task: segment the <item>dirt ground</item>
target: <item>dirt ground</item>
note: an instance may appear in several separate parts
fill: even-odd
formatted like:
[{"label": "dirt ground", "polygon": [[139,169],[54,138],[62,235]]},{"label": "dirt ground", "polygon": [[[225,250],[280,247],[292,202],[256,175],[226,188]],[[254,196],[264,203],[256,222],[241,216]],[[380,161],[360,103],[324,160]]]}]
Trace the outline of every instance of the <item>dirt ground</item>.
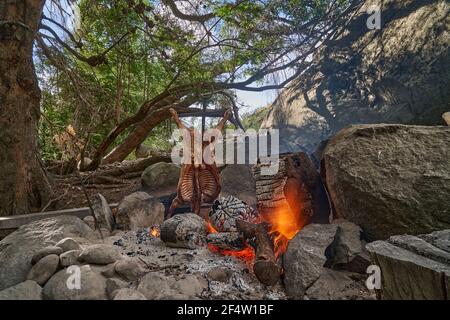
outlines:
[{"label": "dirt ground", "polygon": [[54,169],[49,172],[49,178],[53,181],[53,186],[54,195],[50,203],[47,204],[42,211],[56,210],[89,206],[84,192],[81,181],[83,181],[83,186],[91,201],[96,193],[101,193],[110,204],[117,203],[124,197],[141,189],[141,175],[145,168],[154,163],[164,161],[168,161],[167,157],[154,157],[144,159],[132,161],[127,161],[106,166],[103,166],[92,172],[74,172],[69,174],[63,175],[58,174]]}]

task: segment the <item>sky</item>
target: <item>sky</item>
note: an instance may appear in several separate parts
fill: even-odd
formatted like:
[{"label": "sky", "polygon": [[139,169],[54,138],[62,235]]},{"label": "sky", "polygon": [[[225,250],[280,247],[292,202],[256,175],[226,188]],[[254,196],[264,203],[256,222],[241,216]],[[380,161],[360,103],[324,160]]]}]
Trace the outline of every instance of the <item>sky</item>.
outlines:
[{"label": "sky", "polygon": [[247,112],[253,111],[258,108],[266,106],[267,104],[271,104],[276,98],[278,96],[278,92],[275,90],[268,90],[260,92],[252,92],[248,91],[236,90],[236,95],[240,103],[242,103],[249,107],[244,107],[242,111]]}]

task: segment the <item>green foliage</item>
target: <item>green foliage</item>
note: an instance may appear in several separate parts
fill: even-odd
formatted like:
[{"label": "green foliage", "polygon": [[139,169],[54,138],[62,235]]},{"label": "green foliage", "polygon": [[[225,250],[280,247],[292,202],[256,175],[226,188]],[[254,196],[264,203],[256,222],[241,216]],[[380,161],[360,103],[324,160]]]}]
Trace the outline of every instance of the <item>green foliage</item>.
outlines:
[{"label": "green foliage", "polygon": [[242,120],[243,126],[247,129],[253,129],[257,131],[258,131],[262,123],[268,114],[270,110],[270,105],[266,105],[268,106],[262,107],[257,109],[252,112],[246,113],[242,116]]},{"label": "green foliage", "polygon": [[[55,144],[54,135],[62,133],[68,125],[74,126],[78,139],[89,141],[86,149],[87,155],[93,152],[117,123],[135,114],[143,103],[156,96],[170,86],[215,82],[237,82],[254,75],[256,81],[263,82],[264,78],[257,73],[265,66],[277,66],[273,58],[282,53],[288,53],[292,56],[308,49],[312,42],[304,42],[301,26],[306,23],[317,20],[323,24],[329,23],[323,17],[327,15],[331,3],[337,3],[338,12],[350,4],[351,0],[274,0],[252,1],[206,0],[192,4],[194,13],[214,13],[216,17],[201,24],[176,18],[168,13],[168,8],[161,9],[161,0],[78,0],[79,15],[74,32],[76,43],[66,36],[62,36],[68,45],[85,57],[101,55],[107,50],[105,63],[93,66],[77,58],[63,46],[54,41],[46,39],[48,45],[54,53],[53,61],[40,51],[36,51],[36,65],[42,90],[42,100],[41,111],[43,115],[39,130],[42,156],[47,159],[60,159],[61,151]],[[173,124],[163,122],[151,132],[144,144],[155,149],[170,149],[169,139]],[[246,127],[257,129],[268,110],[267,106],[243,117]],[[129,132],[130,128],[114,141],[113,147],[121,143]],[[193,85],[193,91],[200,89]]]}]

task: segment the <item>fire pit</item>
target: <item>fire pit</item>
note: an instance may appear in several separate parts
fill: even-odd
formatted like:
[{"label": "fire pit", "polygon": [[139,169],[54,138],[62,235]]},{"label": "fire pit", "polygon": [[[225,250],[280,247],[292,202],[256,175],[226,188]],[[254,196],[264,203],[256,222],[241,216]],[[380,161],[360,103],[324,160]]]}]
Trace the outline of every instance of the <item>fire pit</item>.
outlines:
[{"label": "fire pit", "polygon": [[[269,286],[275,285],[279,280],[282,273],[281,257],[286,250],[289,242],[306,224],[320,220],[328,219],[329,211],[328,202],[321,198],[323,191],[319,176],[310,160],[306,155],[300,153],[280,156],[278,174],[267,176],[261,174],[262,164],[254,165],[253,172],[256,183],[256,192],[257,208],[253,208],[237,198],[232,196],[217,199],[212,205],[206,222],[193,217],[198,222],[180,222],[186,219],[177,218],[179,222],[166,222],[161,231],[161,239],[172,246],[184,246],[190,248],[206,244],[210,250],[221,255],[235,257],[245,262],[253,271],[258,280],[263,284]],[[173,223],[176,227],[168,227],[169,223]]]}]

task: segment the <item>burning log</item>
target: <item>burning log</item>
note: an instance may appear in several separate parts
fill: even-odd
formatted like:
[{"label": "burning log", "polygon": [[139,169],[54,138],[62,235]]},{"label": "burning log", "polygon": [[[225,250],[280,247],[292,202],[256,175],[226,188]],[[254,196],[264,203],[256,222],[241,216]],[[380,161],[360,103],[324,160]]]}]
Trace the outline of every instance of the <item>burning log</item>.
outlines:
[{"label": "burning log", "polygon": [[255,258],[253,266],[253,271],[260,282],[268,286],[271,286],[276,284],[280,278],[281,273],[281,269],[277,262],[274,251],[274,246],[273,241],[269,234],[269,225],[265,222],[253,224],[240,219],[236,219],[236,225],[238,230],[242,233],[244,238],[250,242],[254,240],[255,254]]},{"label": "burning log", "polygon": [[330,212],[330,207],[327,195],[319,174],[316,170],[312,162],[305,153],[300,152],[280,155],[278,172],[274,175],[263,175],[260,170],[265,166],[264,162],[258,164],[253,167],[253,173],[255,178],[256,186],[257,208],[264,221],[267,221],[271,225],[270,233],[276,233],[275,242],[275,251],[277,256],[281,253],[285,251],[289,240],[293,238],[302,227],[312,222],[327,223]]},{"label": "burning log", "polygon": [[213,245],[219,249],[232,250],[238,251],[244,249],[246,245],[244,240],[240,233],[236,232],[219,232],[215,233],[209,233],[206,239],[207,243]]}]

